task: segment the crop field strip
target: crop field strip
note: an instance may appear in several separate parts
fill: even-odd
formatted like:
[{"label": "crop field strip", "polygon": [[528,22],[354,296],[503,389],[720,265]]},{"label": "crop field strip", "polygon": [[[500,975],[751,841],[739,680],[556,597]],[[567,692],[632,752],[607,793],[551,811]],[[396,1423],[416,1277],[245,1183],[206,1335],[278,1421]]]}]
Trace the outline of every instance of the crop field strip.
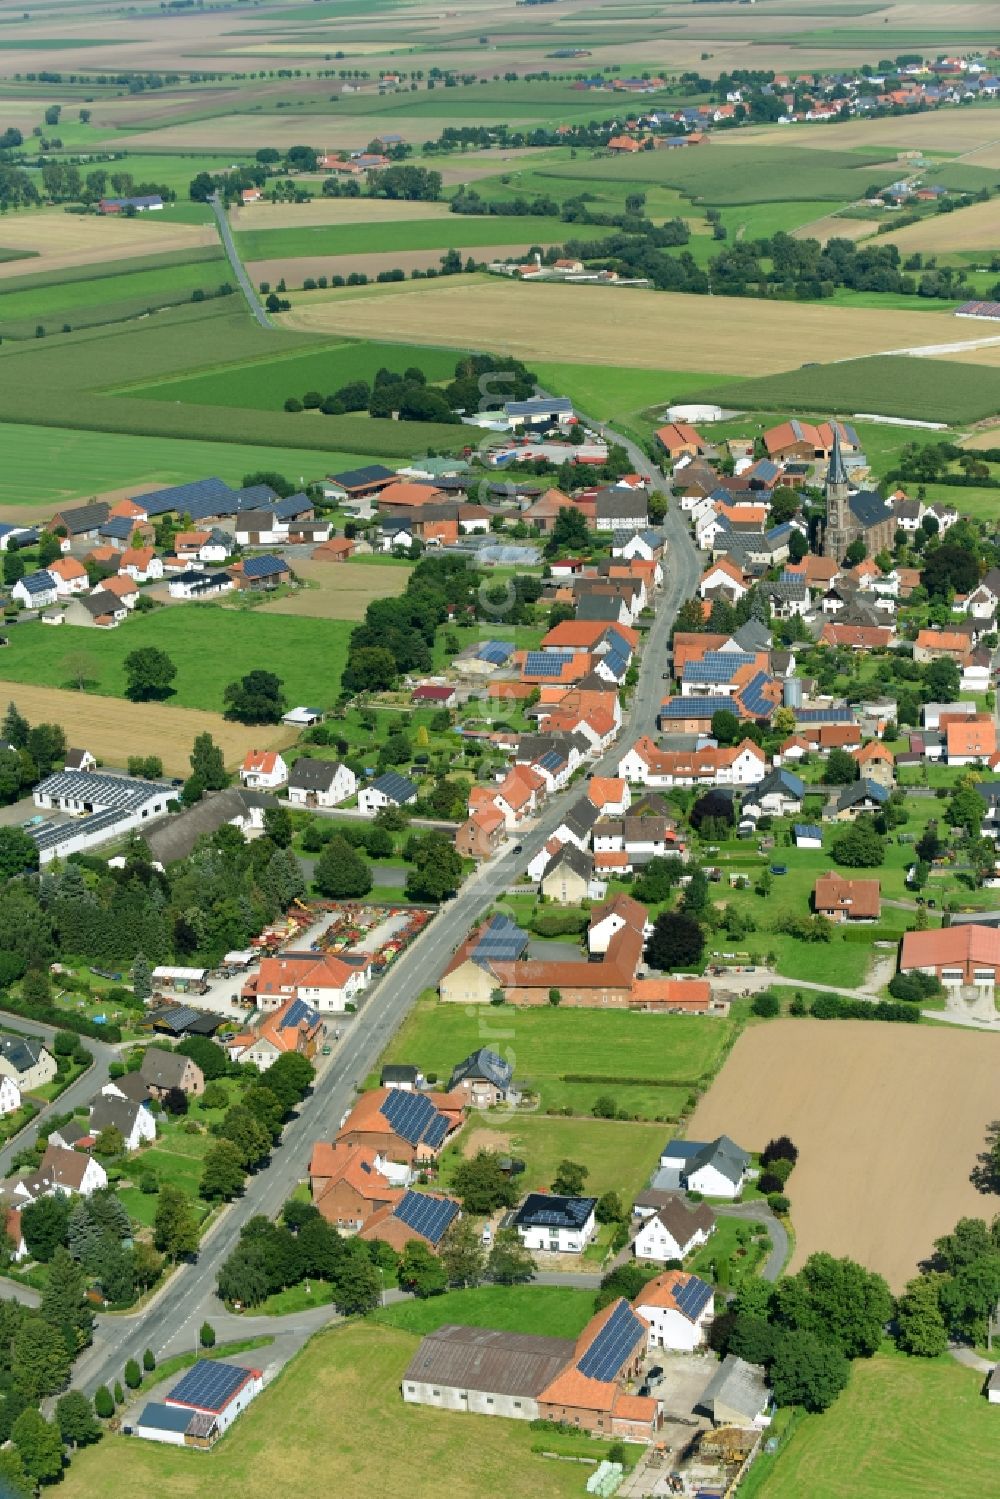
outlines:
[{"label": "crop field strip", "polygon": [[387,224],[377,223],[283,229],[266,229],[238,232],[235,239],[242,258],[247,261],[290,259],[301,256],[362,256],[366,253],[417,250],[475,249],[479,245],[507,244],[526,247],[536,243],[558,242],[584,234],[589,239],[602,239],[616,233],[616,229],[574,225],[555,217],[450,214],[447,219],[410,220]]},{"label": "crop field strip", "polygon": [[[744,1031],[688,1126],[691,1139],[711,1139],[723,1131],[753,1151],[786,1132],[801,1151],[791,1190],[796,1238],[792,1271],[816,1250],[850,1256],[883,1274],[897,1294],[939,1237],[961,1217],[983,1215],[983,1198],[967,1179],[996,1111],[993,1081],[1000,1056],[1000,1041],[950,1028],[890,1027],[865,1022],[788,1019]],[[767,1088],[757,1087],[752,1080],[767,1075]]]},{"label": "crop field strip", "polygon": [[[764,411],[829,412],[848,414],[863,412],[920,420],[941,421],[958,426],[1000,413],[1000,343],[992,348],[979,348],[961,357],[971,362],[942,364],[942,359],[886,356],[840,362],[737,383],[728,382],[717,390],[701,388],[697,392],[699,399],[722,400],[733,407]],[[988,337],[992,325],[962,322],[953,325],[959,329],[981,328]],[[1000,323],[995,332],[1000,340]]]},{"label": "crop field strip", "polygon": [[[208,731],[222,750],[227,764],[238,764],[250,748],[283,748],[292,742],[295,733],[284,726],[248,727],[227,721],[221,714],[163,703],[132,704],[126,700],[0,678],[0,702],[16,701],[20,710],[35,722],[57,722],[65,728],[68,739],[81,738],[96,756],[110,764],[122,764],[122,746],[126,743],[131,754],[160,756],[168,775],[190,774],[189,755],[195,736]],[[66,639],[67,632],[51,631],[62,636],[63,648],[67,656],[73,655],[73,643],[78,641],[78,650],[85,653],[93,635],[90,631]]]},{"label": "crop field strip", "polygon": [[[251,445],[395,457],[412,457],[414,442],[448,451],[462,446],[468,437],[461,426],[422,422],[419,426],[371,419],[365,413],[311,420],[280,411],[235,413],[221,429],[216,410],[96,391],[91,387],[101,370],[115,372],[118,387],[201,367],[219,368],[219,351],[225,349],[228,364],[235,359],[317,346],[310,336],[261,330],[236,306],[236,297],[214,302],[172,308],[159,312],[155,319],[121,324],[112,329],[85,330],[55,339],[0,345],[0,418],[28,425],[45,425]],[[3,363],[12,357],[21,360],[15,372]],[[68,393],[61,406],[52,400],[58,390]]]},{"label": "crop field strip", "polygon": [[431,282],[311,294],[278,319],[285,328],[439,345],[446,329],[474,330],[480,346],[527,360],[621,364],[653,369],[665,366],[738,375],[779,374],[802,365],[804,351],[821,350],[825,358],[835,360],[946,341],[971,342],[977,335],[947,319],[947,308],[936,312],[695,296],[645,290],[551,284],[519,285],[502,278],[464,276]]}]

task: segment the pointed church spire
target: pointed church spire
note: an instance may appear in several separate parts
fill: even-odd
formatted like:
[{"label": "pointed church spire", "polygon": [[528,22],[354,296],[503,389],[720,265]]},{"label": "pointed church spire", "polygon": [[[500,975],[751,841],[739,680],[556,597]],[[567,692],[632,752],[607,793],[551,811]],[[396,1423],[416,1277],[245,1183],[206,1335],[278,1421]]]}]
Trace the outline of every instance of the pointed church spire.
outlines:
[{"label": "pointed church spire", "polygon": [[846,485],[848,481],[841,451],[840,433],[839,424],[831,419],[831,425],[833,433],[833,444],[826,479],[827,486]]}]

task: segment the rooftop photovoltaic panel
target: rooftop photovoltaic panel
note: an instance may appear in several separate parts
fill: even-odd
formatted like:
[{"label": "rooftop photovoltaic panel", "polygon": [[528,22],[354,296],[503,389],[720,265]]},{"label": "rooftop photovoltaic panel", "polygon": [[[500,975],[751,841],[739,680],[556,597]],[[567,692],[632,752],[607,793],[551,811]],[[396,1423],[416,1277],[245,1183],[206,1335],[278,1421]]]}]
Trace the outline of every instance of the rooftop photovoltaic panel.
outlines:
[{"label": "rooftop photovoltaic panel", "polygon": [[696,1277],[692,1277],[684,1286],[674,1291],[674,1298],[679,1310],[692,1321],[696,1319],[713,1295],[712,1287]]},{"label": "rooftop photovoltaic panel", "polygon": [[425,1096],[393,1088],[379,1110],[396,1132],[410,1143],[415,1144],[425,1141],[433,1146],[440,1144],[447,1132],[447,1121]]},{"label": "rooftop photovoltaic panel", "polygon": [[282,1023],[282,1028],[294,1027],[303,1022],[311,1025],[317,1022],[318,1016],[315,1010],[310,1007],[304,1000],[296,998],[293,1002]]},{"label": "rooftop photovoltaic panel", "polygon": [[773,712],[775,705],[766,695],[766,689],[771,685],[773,680],[764,672],[760,672],[748,683],[742,694],[742,702],[745,710],[757,717],[767,717]]},{"label": "rooftop photovoltaic panel", "polygon": [[499,665],[504,663],[512,653],[513,647],[508,642],[500,641],[488,641],[477,651],[477,658],[485,662]]},{"label": "rooftop photovoltaic panel", "polygon": [[459,1211],[458,1203],[452,1200],[435,1198],[408,1189],[394,1211],[394,1216],[425,1237],[433,1244],[437,1244]]},{"label": "rooftop photovoltaic panel", "polygon": [[491,920],[477,941],[473,955],[478,958],[491,958],[501,960],[516,960],[523,952],[529,941],[529,935],[506,917],[496,916]]},{"label": "rooftop photovoltaic panel", "polygon": [[564,664],[572,660],[572,653],[551,651],[529,651],[526,656],[525,667],[526,673],[530,675],[560,677]]},{"label": "rooftop photovoltaic panel", "polygon": [[199,1360],[167,1395],[168,1403],[186,1405],[199,1409],[220,1411],[247,1379],[249,1371],[244,1367],[217,1361]]},{"label": "rooftop photovoltaic panel", "polygon": [[850,710],[845,707],[830,707],[809,709],[797,708],[794,711],[797,724],[810,723],[852,723],[852,716]]},{"label": "rooftop photovoltaic panel", "polygon": [[264,577],[289,571],[288,564],[281,559],[271,555],[267,554],[260,556],[247,558],[243,565],[243,572],[245,577]]},{"label": "rooftop photovoltaic panel", "polygon": [[644,1325],[624,1300],[616,1306],[611,1316],[577,1364],[579,1372],[588,1377],[607,1382],[614,1379],[636,1345],[644,1336]]},{"label": "rooftop photovoltaic panel", "polygon": [[205,515],[228,512],[227,505],[234,493],[224,481],[214,477],[160,490],[137,498],[149,516],[155,516],[175,511],[179,514],[190,514],[193,521]]},{"label": "rooftop photovoltaic panel", "polygon": [[674,698],[662,704],[660,710],[660,716],[664,718],[710,718],[715,711],[725,710],[732,711],[733,703],[730,697],[723,695],[710,695],[684,698]]},{"label": "rooftop photovoltaic panel", "polygon": [[556,770],[560,765],[564,763],[564,757],[558,752],[553,750],[546,753],[541,757],[538,763],[541,768],[552,771]]}]

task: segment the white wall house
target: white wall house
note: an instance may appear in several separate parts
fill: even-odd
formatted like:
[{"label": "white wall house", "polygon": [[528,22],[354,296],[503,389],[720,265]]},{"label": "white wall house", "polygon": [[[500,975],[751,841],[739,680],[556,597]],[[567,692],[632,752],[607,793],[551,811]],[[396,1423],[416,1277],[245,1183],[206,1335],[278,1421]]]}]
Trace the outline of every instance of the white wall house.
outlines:
[{"label": "white wall house", "polygon": [[683,1198],[678,1197],[674,1203],[660,1209],[646,1218],[633,1241],[633,1251],[636,1258],[662,1264],[672,1260],[681,1260],[707,1241],[715,1227],[713,1210],[702,1204],[694,1211],[685,1205]]},{"label": "white wall house", "polygon": [[240,769],[240,778],[242,783],[249,788],[261,790],[275,789],[285,784],[288,779],[288,767],[280,753],[253,749],[248,752]]},{"label": "white wall house", "polygon": [[289,773],[288,784],[288,802],[294,805],[328,807],[339,805],[349,800],[357,792],[357,776],[343,761],[331,762],[304,757],[297,760]]},{"label": "white wall house", "polygon": [[516,1213],[513,1221],[519,1235],[526,1248],[533,1251],[565,1253],[582,1253],[593,1238],[596,1231],[595,1208],[597,1199],[566,1197],[543,1193],[530,1193]]},{"label": "white wall house", "polygon": [[0,1116],[6,1116],[16,1112],[21,1107],[21,1092],[17,1085],[11,1077],[4,1076],[0,1078]]},{"label": "white wall house", "polygon": [[649,1328],[648,1347],[680,1352],[690,1352],[707,1342],[708,1329],[714,1318],[714,1294],[712,1286],[695,1276],[674,1270],[649,1282],[635,1299],[634,1309]]}]

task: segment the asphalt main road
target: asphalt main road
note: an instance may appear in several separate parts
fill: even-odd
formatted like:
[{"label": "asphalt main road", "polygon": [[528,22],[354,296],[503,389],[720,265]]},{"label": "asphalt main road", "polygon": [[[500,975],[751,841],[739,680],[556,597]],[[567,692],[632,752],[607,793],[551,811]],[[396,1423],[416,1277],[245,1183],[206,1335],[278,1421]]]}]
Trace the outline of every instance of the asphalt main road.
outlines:
[{"label": "asphalt main road", "polygon": [[[80,1357],[74,1376],[75,1386],[89,1391],[120,1376],[126,1360],[149,1347],[158,1355],[176,1343],[188,1343],[202,1320],[221,1321],[224,1311],[214,1293],[218,1272],[245,1223],[254,1215],[276,1216],[295,1184],[306,1176],[313,1142],[334,1137],[369,1072],[422,991],[436,984],[453,953],[486,908],[506,894],[519,872],[544,845],[581,789],[576,783],[549,799],[533,828],[523,834],[519,855],[512,850],[479,868],[397,961],[370,995],[300,1113],[289,1124],[269,1163],[249,1180],[244,1195],[231,1205],[208,1231],[196,1261],[183,1263],[141,1314],[99,1317],[93,1345]],[[645,637],[639,673],[618,741],[591,770],[598,774],[614,773],[619,760],[637,736],[655,731],[670,631],[679,606],[695,591],[701,563],[679,512],[671,506],[666,523],[669,545],[664,586],[657,600],[655,618]],[[665,478],[634,443],[610,431],[607,435],[625,445],[634,468],[661,488]]]},{"label": "asphalt main road", "polygon": [[225,206],[220,200],[217,192],[208,200],[216,220],[224,250],[246,300],[251,313],[260,326],[268,330],[273,330],[275,326],[262,305],[236,248],[228,220]]}]

